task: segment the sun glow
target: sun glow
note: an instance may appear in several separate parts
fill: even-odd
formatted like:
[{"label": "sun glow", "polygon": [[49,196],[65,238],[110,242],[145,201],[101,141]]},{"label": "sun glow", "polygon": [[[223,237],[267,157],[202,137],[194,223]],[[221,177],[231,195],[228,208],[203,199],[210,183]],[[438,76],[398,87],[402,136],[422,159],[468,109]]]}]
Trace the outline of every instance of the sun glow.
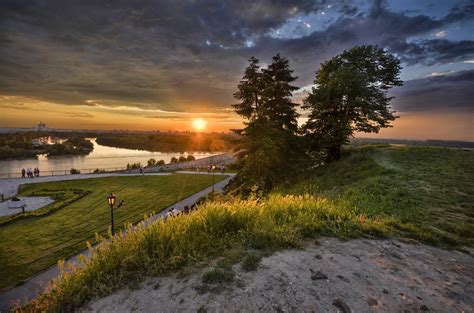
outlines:
[{"label": "sun glow", "polygon": [[200,118],[197,118],[193,120],[192,123],[193,126],[196,131],[203,131],[206,127],[207,123],[204,119]]}]

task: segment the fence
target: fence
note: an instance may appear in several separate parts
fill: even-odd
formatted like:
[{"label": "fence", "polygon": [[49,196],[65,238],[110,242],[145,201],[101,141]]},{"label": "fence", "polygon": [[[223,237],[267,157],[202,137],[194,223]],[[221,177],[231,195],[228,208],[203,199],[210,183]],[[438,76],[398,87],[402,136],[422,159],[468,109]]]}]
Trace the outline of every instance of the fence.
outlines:
[{"label": "fence", "polygon": [[[146,172],[151,173],[172,170],[200,167],[206,166],[212,164],[229,164],[235,162],[235,157],[229,153],[216,155],[199,159],[193,161],[189,161],[156,166],[146,167]],[[123,172],[131,174],[139,172],[139,169],[128,169],[125,167],[112,167],[110,168],[100,168],[100,170],[104,172],[98,172],[98,174],[102,173],[119,172]],[[67,169],[63,170],[41,171],[39,176],[52,176],[71,175],[71,169]],[[0,179],[4,179],[21,178],[21,172],[16,172],[12,173],[0,173]],[[92,174],[97,168],[93,169],[77,169],[82,174]]]},{"label": "fence", "polygon": [[[40,172],[40,176],[56,176],[69,175],[73,175],[75,174],[71,174],[71,169],[66,169],[68,170],[62,170],[42,171]],[[22,176],[21,172],[15,172],[11,173],[0,173],[0,179],[2,179],[21,178]],[[101,172],[95,172],[99,174],[102,173],[125,171],[128,169],[125,167],[114,167],[112,168],[100,168]],[[96,168],[94,169],[77,169],[75,170],[79,170],[81,174],[90,174],[97,170]]]}]

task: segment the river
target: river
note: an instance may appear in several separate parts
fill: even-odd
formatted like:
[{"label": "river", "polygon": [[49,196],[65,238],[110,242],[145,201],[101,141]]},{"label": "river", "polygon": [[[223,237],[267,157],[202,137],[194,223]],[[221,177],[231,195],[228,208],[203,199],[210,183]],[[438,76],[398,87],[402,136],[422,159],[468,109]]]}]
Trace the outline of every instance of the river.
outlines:
[{"label": "river", "polygon": [[[135,163],[139,162],[144,166],[151,157],[157,160],[163,160],[168,164],[172,157],[187,156],[189,153],[166,153],[137,150],[109,147],[98,144],[94,139],[88,139],[94,144],[94,149],[89,155],[83,156],[56,156],[48,157],[44,155],[39,155],[37,159],[32,159],[4,160],[0,161],[0,178],[7,178],[9,173],[13,173],[12,178],[18,176],[22,168],[33,168],[38,167],[43,174],[47,175],[51,175],[51,171],[55,171],[55,175],[64,174],[65,171],[69,172],[70,168],[80,169],[84,173],[88,173],[98,168],[103,169],[122,168],[126,167],[127,163]],[[197,159],[216,155],[216,153],[190,153]]]}]

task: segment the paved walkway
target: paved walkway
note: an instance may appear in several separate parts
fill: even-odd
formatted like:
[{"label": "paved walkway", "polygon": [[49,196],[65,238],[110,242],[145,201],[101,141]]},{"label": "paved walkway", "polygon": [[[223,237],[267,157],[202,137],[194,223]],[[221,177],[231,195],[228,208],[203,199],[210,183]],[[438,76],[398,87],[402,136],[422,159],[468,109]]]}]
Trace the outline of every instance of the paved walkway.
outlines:
[{"label": "paved walkway", "polygon": [[[48,269],[28,279],[24,284],[10,289],[0,294],[0,312],[7,312],[13,302],[19,299],[21,303],[25,303],[27,299],[32,299],[43,292],[46,287],[48,286],[49,282],[58,277],[59,273],[57,266],[53,266]],[[211,186],[203,190],[170,206],[164,210],[150,218],[151,223],[159,218],[163,218],[172,208],[182,209],[186,206],[190,206],[206,195],[212,193],[212,186]],[[235,174],[225,174],[229,177],[213,185],[216,192],[221,192]],[[90,257],[90,250],[84,250],[83,252],[76,256],[68,258],[67,261],[72,263],[77,264],[80,254]],[[78,175],[73,177],[75,179],[91,178],[91,175]],[[70,180],[72,177],[69,175],[60,180]],[[205,173],[188,172],[184,171],[179,173],[184,173],[203,174]],[[122,176],[121,174],[112,174],[107,176]],[[104,177],[108,174],[98,174],[98,177]],[[125,174],[124,176],[130,176],[130,174]],[[59,176],[57,177],[50,177],[53,178],[60,178]],[[166,173],[166,175],[170,175],[170,173]],[[150,176],[154,174],[146,174]],[[38,180],[42,178],[41,176]]]}]

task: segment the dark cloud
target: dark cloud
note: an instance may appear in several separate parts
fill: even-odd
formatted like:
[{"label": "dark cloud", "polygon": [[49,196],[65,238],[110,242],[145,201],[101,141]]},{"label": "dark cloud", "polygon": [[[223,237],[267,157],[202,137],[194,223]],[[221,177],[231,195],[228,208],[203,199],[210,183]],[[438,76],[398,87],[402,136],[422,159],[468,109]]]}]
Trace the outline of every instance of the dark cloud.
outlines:
[{"label": "dark cloud", "polygon": [[399,53],[403,62],[410,65],[420,63],[428,65],[432,65],[465,60],[474,56],[474,41],[466,40],[456,42],[443,39],[435,39],[433,40],[420,40],[422,41],[408,43],[403,41],[395,41],[390,43],[388,47],[391,52]]},{"label": "dark cloud", "polygon": [[[385,1],[374,1],[368,11],[348,0],[331,1],[327,0],[262,0],[246,1],[212,0],[195,1],[173,0],[110,1],[76,0],[69,1],[57,0],[2,0],[0,4],[0,94],[29,96],[36,99],[74,105],[91,105],[90,99],[101,100],[104,105],[113,106],[119,102],[142,108],[158,109],[178,112],[216,110],[233,103],[232,94],[249,57],[254,55],[266,62],[279,51],[288,58],[299,79],[296,84],[303,86],[311,82],[319,63],[357,44],[377,44],[399,55],[405,64],[443,64],[473,57],[473,41],[451,41],[444,39],[413,39],[451,24],[472,19],[474,5],[458,6],[447,12],[444,18],[436,19],[423,14],[412,16],[388,10]],[[301,38],[279,39],[271,37],[270,33],[296,17],[323,12],[330,4],[340,14],[333,19],[328,27]],[[256,46],[247,44],[250,39]]]},{"label": "dark cloud", "polygon": [[405,112],[428,111],[447,111],[455,109],[464,111],[474,114],[474,105],[473,101],[474,97],[474,70],[464,71],[452,74],[407,81],[403,87],[396,88],[390,93],[395,97],[393,100],[393,106],[398,111]]}]

